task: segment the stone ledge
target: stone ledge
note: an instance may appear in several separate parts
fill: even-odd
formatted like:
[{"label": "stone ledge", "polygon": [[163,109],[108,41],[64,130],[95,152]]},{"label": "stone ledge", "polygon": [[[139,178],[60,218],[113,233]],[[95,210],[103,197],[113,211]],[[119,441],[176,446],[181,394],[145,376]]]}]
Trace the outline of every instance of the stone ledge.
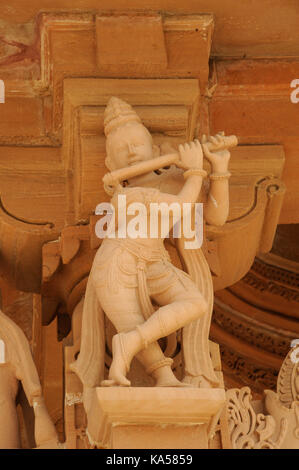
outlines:
[{"label": "stone ledge", "polygon": [[[180,443],[180,448],[186,448],[186,442],[188,443],[188,428],[190,432],[190,441],[194,447],[194,436],[201,436],[201,448],[207,448],[207,426],[211,419],[217,415],[225,403],[225,391],[221,389],[178,388],[122,387],[112,387],[106,388],[102,387],[95,390],[92,407],[88,417],[88,435],[91,443],[99,447],[122,448],[123,438],[119,440],[120,428],[126,427],[126,448],[130,447],[130,440],[134,448],[138,444],[138,448],[150,448],[151,434],[156,438],[159,433],[161,448],[166,448],[169,444],[168,435],[174,432],[174,429],[184,428],[184,432],[179,432],[176,441],[177,447]],[[146,441],[142,436],[147,436]]]}]

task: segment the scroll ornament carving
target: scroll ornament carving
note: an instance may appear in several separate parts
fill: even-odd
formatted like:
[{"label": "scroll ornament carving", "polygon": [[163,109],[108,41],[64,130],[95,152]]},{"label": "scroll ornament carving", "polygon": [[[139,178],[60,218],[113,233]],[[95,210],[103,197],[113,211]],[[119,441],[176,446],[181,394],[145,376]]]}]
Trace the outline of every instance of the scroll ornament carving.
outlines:
[{"label": "scroll ornament carving", "polygon": [[241,389],[232,389],[227,392],[227,404],[229,419],[229,428],[233,449],[275,449],[279,448],[279,443],[285,435],[286,429],[286,425],[285,420],[282,420],[281,434],[278,441],[275,442],[271,439],[275,431],[276,424],[272,416],[256,413],[251,405],[252,395],[249,387],[244,387]]},{"label": "scroll ornament carving", "polygon": [[292,360],[292,353],[295,352],[291,350],[286,357],[279,374],[277,385],[277,393],[270,390],[265,390],[263,400],[258,402],[253,402],[251,392],[248,386],[241,389],[231,389],[227,391],[227,405],[230,437],[231,435],[232,448],[237,449],[278,449],[287,448],[298,449],[299,445],[299,365]]}]

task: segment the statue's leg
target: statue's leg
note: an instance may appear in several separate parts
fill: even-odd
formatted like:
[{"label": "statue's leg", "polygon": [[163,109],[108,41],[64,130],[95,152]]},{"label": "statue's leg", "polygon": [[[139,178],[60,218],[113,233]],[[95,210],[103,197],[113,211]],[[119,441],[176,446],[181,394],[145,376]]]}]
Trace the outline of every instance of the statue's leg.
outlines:
[{"label": "statue's leg", "polygon": [[[134,329],[139,325],[144,324],[144,318],[140,307],[138,289],[131,287],[123,286],[119,284],[116,294],[104,288],[97,288],[97,294],[102,307],[110,320],[118,332],[126,332]],[[157,386],[187,386],[177,380],[171,368],[172,360],[165,357],[158,343],[155,341],[139,352],[136,356],[138,360],[142,363],[147,373],[153,377]],[[104,385],[113,385],[113,379],[109,376],[109,380],[104,382]],[[128,385],[129,381],[125,380],[122,385]]]},{"label": "statue's leg", "polygon": [[167,336],[191,322],[199,318],[207,312],[207,305],[205,300],[194,283],[189,279],[184,279],[184,283],[178,278],[165,291],[154,296],[155,301],[161,306],[149,319],[142,323],[136,324],[136,327],[129,331],[115,335],[112,342],[113,350],[113,359],[109,374],[109,378],[122,385],[128,385],[125,376],[133,357],[142,350],[147,348],[150,344],[158,340],[159,338]]},{"label": "statue's leg", "polygon": [[136,356],[145,368],[146,372],[153,377],[158,387],[189,387],[191,384],[184,383],[179,381],[175,376],[172,370],[171,366],[173,362],[172,358],[165,357],[157,341],[155,341],[146,348],[139,352]]}]

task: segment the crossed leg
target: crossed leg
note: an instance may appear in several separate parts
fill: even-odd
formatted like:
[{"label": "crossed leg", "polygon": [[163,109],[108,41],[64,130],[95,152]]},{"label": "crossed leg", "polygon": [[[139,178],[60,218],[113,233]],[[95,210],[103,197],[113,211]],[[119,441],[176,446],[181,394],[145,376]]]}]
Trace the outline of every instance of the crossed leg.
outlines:
[{"label": "crossed leg", "polygon": [[[166,359],[158,345],[157,340],[174,332],[206,313],[207,307],[205,300],[191,280],[187,280],[183,285],[179,278],[171,284],[171,286],[162,293],[152,296],[160,307],[150,318],[145,321],[140,308],[137,289],[120,286],[116,294],[109,293],[104,289],[97,289],[97,294],[102,307],[110,320],[119,332],[112,338],[113,360],[109,372],[109,379],[104,385],[118,385],[129,386],[130,382],[126,377],[132,358],[137,355],[146,368]],[[176,386],[173,382],[168,385]]]},{"label": "crossed leg", "polygon": [[[112,322],[118,332],[126,332],[136,328],[145,321],[140,308],[137,288],[127,287],[119,285],[116,293],[109,293],[104,289],[96,288],[97,294],[102,307],[110,321]],[[171,366],[172,360],[165,357],[158,343],[155,341],[136,354],[137,359],[141,362],[149,375],[152,375],[156,382],[156,386],[185,386],[187,385],[178,381],[172,371]],[[111,386],[116,384],[109,373],[109,380],[104,381],[103,385]],[[130,383],[126,378],[121,385],[130,385]]]}]

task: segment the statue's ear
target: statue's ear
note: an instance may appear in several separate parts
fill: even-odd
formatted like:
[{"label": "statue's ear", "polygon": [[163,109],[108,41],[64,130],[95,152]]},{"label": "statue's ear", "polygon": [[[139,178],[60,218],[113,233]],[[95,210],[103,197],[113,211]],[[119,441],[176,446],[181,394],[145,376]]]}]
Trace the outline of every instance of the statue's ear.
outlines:
[{"label": "statue's ear", "polygon": [[153,154],[154,158],[155,158],[159,157],[161,153],[160,148],[158,145],[153,144]]}]

